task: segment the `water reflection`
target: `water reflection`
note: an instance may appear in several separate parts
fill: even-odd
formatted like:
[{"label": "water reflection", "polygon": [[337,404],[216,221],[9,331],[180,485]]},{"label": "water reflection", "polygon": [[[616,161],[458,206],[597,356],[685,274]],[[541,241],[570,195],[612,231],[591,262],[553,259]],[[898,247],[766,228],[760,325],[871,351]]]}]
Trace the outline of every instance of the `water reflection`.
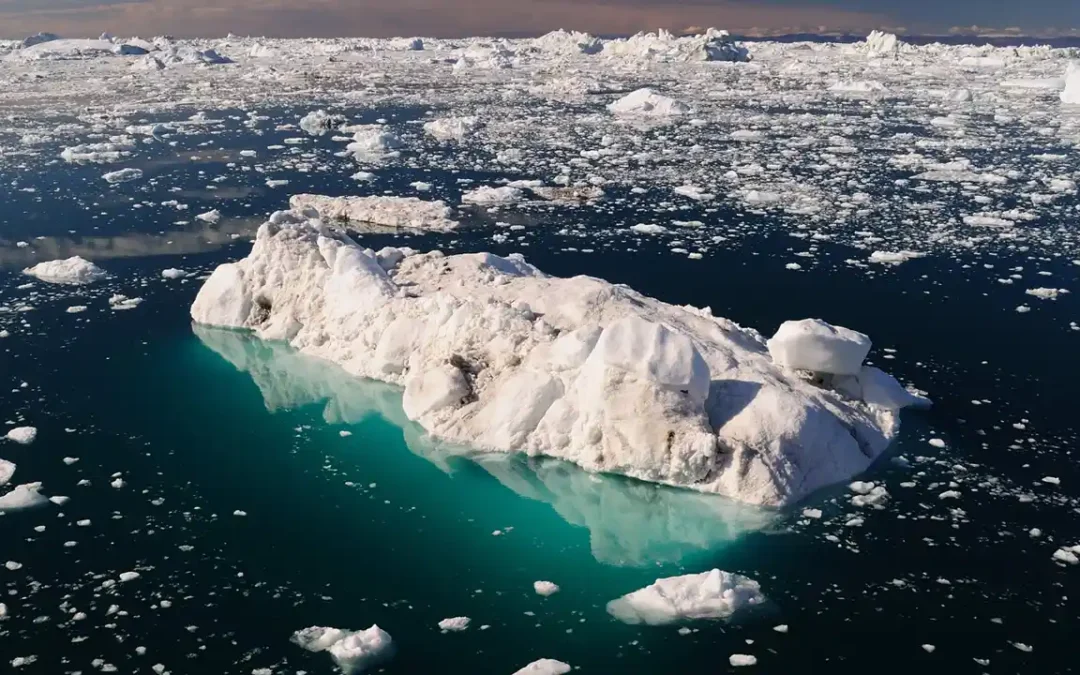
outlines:
[{"label": "water reflection", "polygon": [[18,247],[15,242],[0,237],[0,269],[22,269],[41,261],[70,257],[76,255],[95,261],[120,258],[201,253],[218,249],[240,239],[253,238],[263,218],[230,218],[213,225],[209,224],[197,225],[191,228],[156,234],[134,232],[115,236],[49,236],[34,238],[27,247]]},{"label": "water reflection", "polygon": [[330,424],[353,424],[375,414],[402,428],[408,449],[450,472],[453,461],[472,461],[520,496],[548,503],[566,522],[589,529],[593,556],[602,563],[635,566],[678,561],[693,553],[711,550],[746,533],[767,527],[773,519],[772,513],[720,498],[613,476],[592,474],[560,460],[472,452],[430,440],[420,427],[407,419],[401,407],[400,388],[351,376],[332,363],[301,355],[284,344],[260,341],[245,333],[194,326],[194,331],[203,344],[252,377],[269,411],[286,410],[317,403],[324,404],[323,417]]}]

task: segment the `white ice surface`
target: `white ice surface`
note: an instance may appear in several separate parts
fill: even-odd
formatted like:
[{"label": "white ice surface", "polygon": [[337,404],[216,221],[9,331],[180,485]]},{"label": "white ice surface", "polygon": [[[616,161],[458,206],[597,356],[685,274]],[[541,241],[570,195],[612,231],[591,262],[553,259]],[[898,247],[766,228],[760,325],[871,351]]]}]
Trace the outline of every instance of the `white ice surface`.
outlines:
[{"label": "white ice surface", "polygon": [[192,318],[203,324],[252,330],[260,339],[287,340],[300,351],[338,363],[351,374],[403,385],[405,412],[436,438],[485,451],[518,452],[567,459],[590,471],[608,472],[725,495],[754,504],[779,505],[795,501],[820,487],[852,478],[881,454],[897,431],[903,387],[883,373],[870,378],[871,403],[857,398],[853,385],[839,392],[789,369],[863,373],[858,367],[870,341],[859,333],[817,322],[808,333],[800,322],[772,340],[790,368],[774,363],[760,335],[704,310],[670,305],[596,278],[550,278],[517,256],[418,254],[404,256],[364,249],[337,228],[292,212],[277,212],[260,229],[249,257],[220,267],[208,278],[191,308]]},{"label": "white ice surface", "polygon": [[612,616],[628,624],[660,625],[695,619],[726,619],[741,609],[762,603],[765,599],[757,582],[746,577],[717,569],[706,572],[658,579],[652,584],[608,603],[607,610]]},{"label": "white ice surface", "polygon": [[42,281],[50,283],[76,285],[87,284],[104,279],[107,275],[102,269],[93,263],[79,256],[74,256],[70,258],[43,262],[23,270],[24,274],[35,277]]}]

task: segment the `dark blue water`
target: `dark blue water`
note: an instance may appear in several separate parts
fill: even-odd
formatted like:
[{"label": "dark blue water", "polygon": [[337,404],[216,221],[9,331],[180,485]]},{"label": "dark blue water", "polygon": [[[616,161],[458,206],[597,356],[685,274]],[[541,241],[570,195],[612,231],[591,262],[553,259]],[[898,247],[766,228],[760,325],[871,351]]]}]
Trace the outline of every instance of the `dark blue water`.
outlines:
[{"label": "dark blue water", "polygon": [[[456,201],[462,176],[482,183],[492,175],[391,165],[370,186],[351,181],[352,160],[331,155],[341,146],[324,137],[294,150],[266,151],[299,131],[238,131],[237,120],[137,152],[148,179],[102,190],[100,166],[78,167],[41,161],[4,175],[0,229],[0,330],[0,420],[39,427],[34,445],[0,444],[0,456],[18,464],[14,483],[42,481],[45,494],[71,496],[69,504],[0,515],[0,561],[20,562],[21,570],[0,569],[0,597],[10,614],[0,622],[0,663],[35,654],[19,673],[146,672],[160,662],[170,673],[333,673],[331,660],[288,643],[292,631],[311,625],[387,629],[400,647],[384,673],[509,673],[540,657],[558,658],[588,673],[726,673],[730,653],[756,654],[758,672],[888,672],[1055,673],[1072,671],[1079,569],[1054,564],[1056,547],[1080,543],[1080,486],[1072,395],[1080,368],[1074,352],[1076,300],[1070,295],[1019,316],[1015,299],[979,269],[986,253],[923,258],[872,272],[841,262],[866,253],[824,241],[801,273],[783,269],[803,244],[763,216],[732,207],[679,211],[717,233],[754,218],[761,227],[690,262],[663,241],[611,231],[612,222],[654,222],[636,215],[655,196],[625,194],[596,209],[550,208],[469,216],[475,227],[450,235],[359,235],[364,244],[520,253],[548,273],[598,275],[668,301],[705,307],[768,334],[784,319],[817,316],[870,333],[876,344],[870,360],[930,393],[934,408],[907,415],[894,454],[863,478],[884,483],[892,496],[885,510],[855,508],[842,485],[783,513],[764,513],[703,496],[585,472],[558,462],[507,457],[462,457],[434,448],[405,420],[394,388],[353,380],[331,367],[234,333],[192,328],[187,312],[200,281],[161,279],[167,266],[200,273],[245,254],[255,226],[295,192],[414,194],[411,181],[432,182],[432,196]],[[628,627],[606,615],[605,603],[661,577],[714,567],[755,577],[771,601],[761,611],[735,620],[662,627]],[[32,284],[17,271],[34,261],[76,253],[95,259],[112,275],[108,282],[76,288]],[[1055,286],[1072,286],[1079,268],[1064,259],[1001,249],[994,265],[1051,271]],[[474,620],[467,632],[442,634],[436,622],[462,614]],[[115,292],[145,300],[132,311],[110,311],[106,299]],[[534,580],[554,580],[561,593],[542,599],[531,590]],[[201,225],[193,216],[214,207],[226,216],[218,226]],[[134,582],[104,584],[130,569],[142,574]],[[284,164],[304,161],[328,168],[304,172]],[[418,111],[379,111],[404,123]],[[299,110],[272,111],[274,120],[296,120]],[[820,521],[802,517],[804,506],[823,510]],[[291,180],[285,188],[266,188],[267,177]],[[523,231],[494,226],[494,220],[527,225]],[[959,501],[938,498],[949,488],[962,492]]]}]

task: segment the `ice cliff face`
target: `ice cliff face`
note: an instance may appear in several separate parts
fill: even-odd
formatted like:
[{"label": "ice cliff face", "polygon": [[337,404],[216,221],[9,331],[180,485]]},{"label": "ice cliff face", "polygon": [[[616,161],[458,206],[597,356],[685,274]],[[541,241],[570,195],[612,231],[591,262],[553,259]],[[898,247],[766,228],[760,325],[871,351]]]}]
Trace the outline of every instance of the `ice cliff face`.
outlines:
[{"label": "ice cliff face", "polygon": [[[898,428],[898,409],[916,400],[888,375],[860,365],[867,337],[818,322],[797,322],[774,337],[776,362],[760,335],[698,308],[673,306],[596,278],[550,278],[517,256],[420,254],[394,248],[373,252],[358,245],[344,231],[321,222],[312,212],[277,212],[260,228],[250,256],[218,268],[205,283],[191,309],[193,319],[203,324],[252,330],[261,339],[287,341],[298,350],[337,363],[349,373],[404,386],[404,412],[436,438],[486,451],[517,452],[563,458],[591,471],[610,472],[766,505],[782,505],[863,471],[885,449]],[[792,370],[841,363],[836,372]]]}]

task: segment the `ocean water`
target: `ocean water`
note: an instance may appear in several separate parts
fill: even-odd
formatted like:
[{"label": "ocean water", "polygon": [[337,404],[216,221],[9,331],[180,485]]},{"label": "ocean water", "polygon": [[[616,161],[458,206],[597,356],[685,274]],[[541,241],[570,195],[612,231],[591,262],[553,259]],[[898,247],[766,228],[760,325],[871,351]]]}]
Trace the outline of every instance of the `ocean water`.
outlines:
[{"label": "ocean water", "polygon": [[[18,673],[148,673],[158,663],[171,673],[335,673],[326,654],[311,654],[288,642],[291,632],[312,625],[387,629],[399,647],[385,673],[509,673],[540,657],[561,659],[583,673],[727,673],[734,652],[758,657],[750,672],[888,672],[1053,673],[1073,670],[1080,570],[1051,560],[1057,547],[1080,543],[1080,477],[1075,454],[1076,302],[1070,294],[1021,314],[980,266],[1048,272],[1056,285],[1072,286],[1079,268],[1067,259],[1012,248],[927,257],[872,270],[842,262],[866,254],[828,241],[813,243],[813,257],[792,257],[807,247],[767,214],[724,207],[683,209],[678,217],[703,220],[708,233],[739,229],[697,262],[672,253],[671,241],[631,236],[615,224],[634,221],[658,197],[615,192],[611,205],[595,209],[561,207],[474,213],[470,227],[450,235],[357,234],[364,244],[521,253],[547,273],[597,275],[671,302],[705,307],[769,335],[783,319],[816,316],[872,334],[872,362],[928,392],[935,407],[907,413],[895,450],[861,479],[885,485],[891,497],[883,509],[853,507],[846,486],[835,486],[786,511],[763,511],[696,494],[583,471],[557,461],[474,455],[434,445],[404,418],[395,388],[349,378],[333,367],[235,332],[192,327],[187,311],[205,272],[245,254],[257,224],[296,192],[417,194],[413,181],[431,182],[430,197],[456,201],[467,179],[481,183],[519,175],[400,164],[380,169],[372,186],[347,178],[355,168],[330,138],[314,139],[295,152],[265,150],[299,134],[298,130],[248,130],[238,118],[141,151],[128,165],[144,169],[144,179],[102,190],[100,174],[117,166],[74,166],[37,158],[1,169],[0,314],[0,420],[39,428],[33,445],[0,444],[0,456],[19,465],[13,484],[40,480],[44,494],[69,496],[69,503],[0,515],[0,558],[23,566],[1,569],[0,665],[35,655]],[[662,577],[717,567],[758,579],[769,603],[734,619],[655,627],[623,625],[606,613],[607,602]],[[108,270],[109,280],[82,288],[44,285],[18,273],[29,263],[78,253]],[[408,124],[423,109],[349,111],[353,119]],[[133,310],[111,310],[107,298],[117,293],[143,299]],[[471,616],[467,632],[442,633],[440,619]],[[554,581],[562,591],[544,599],[531,589],[534,580]],[[214,226],[193,218],[212,207],[225,217]],[[271,121],[293,121],[306,110],[277,109]],[[161,277],[172,266],[192,273],[180,280]],[[242,148],[276,158],[244,162]]]}]

